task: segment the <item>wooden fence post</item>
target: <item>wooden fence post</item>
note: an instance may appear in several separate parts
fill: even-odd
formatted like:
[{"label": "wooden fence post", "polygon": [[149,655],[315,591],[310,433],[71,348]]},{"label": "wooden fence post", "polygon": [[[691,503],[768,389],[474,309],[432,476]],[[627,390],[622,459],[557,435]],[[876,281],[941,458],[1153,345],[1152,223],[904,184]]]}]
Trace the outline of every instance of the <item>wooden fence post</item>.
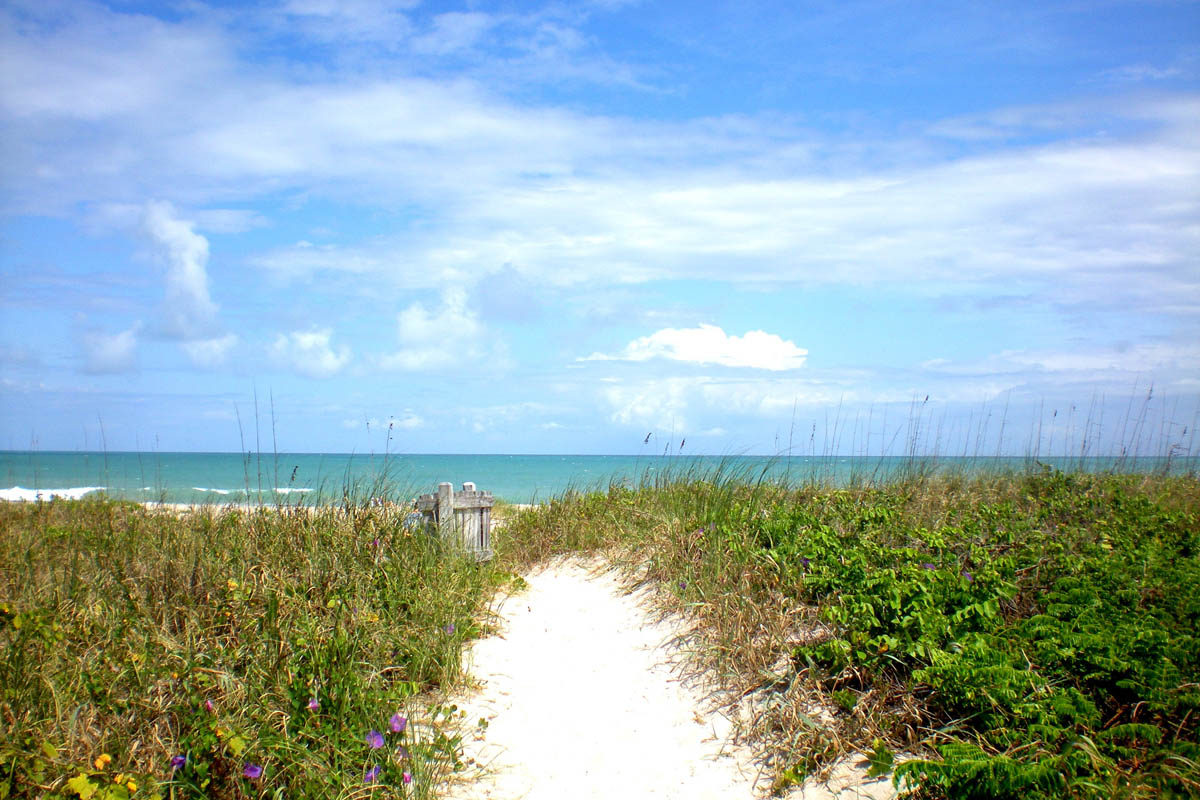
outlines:
[{"label": "wooden fence post", "polygon": [[491,511],[495,501],[491,493],[477,490],[474,483],[464,483],[461,492],[456,493],[449,482],[439,483],[436,494],[421,495],[416,502],[416,508],[422,515],[429,529],[436,532],[444,541],[463,550],[479,561],[490,560],[494,554],[491,541]]}]

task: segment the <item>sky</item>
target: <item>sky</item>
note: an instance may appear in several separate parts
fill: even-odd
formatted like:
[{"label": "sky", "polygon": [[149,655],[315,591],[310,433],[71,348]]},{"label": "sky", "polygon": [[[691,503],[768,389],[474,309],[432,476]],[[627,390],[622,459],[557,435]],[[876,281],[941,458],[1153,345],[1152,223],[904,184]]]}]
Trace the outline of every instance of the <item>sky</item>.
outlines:
[{"label": "sky", "polygon": [[0,8],[0,449],[492,453],[684,453],[1000,454],[1200,451],[1200,48],[1200,3],[1180,0],[947,2],[463,2],[292,0],[265,3],[8,0]]}]

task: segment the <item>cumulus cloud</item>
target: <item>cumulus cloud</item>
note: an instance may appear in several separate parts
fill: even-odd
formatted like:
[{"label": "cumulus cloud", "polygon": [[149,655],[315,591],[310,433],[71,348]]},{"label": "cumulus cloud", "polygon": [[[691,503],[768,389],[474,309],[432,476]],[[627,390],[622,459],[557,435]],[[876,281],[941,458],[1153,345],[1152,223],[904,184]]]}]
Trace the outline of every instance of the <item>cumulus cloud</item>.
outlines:
[{"label": "cumulus cloud", "polygon": [[698,327],[684,329],[666,328],[631,341],[619,355],[606,355],[597,353],[580,360],[609,360],[646,361],[657,357],[703,365],[711,364],[732,367],[740,367],[778,371],[796,369],[803,366],[808,352],[791,341],[760,330],[748,332],[742,336],[727,335],[721,327],[701,323]]},{"label": "cumulus cloud", "polygon": [[193,230],[194,223],[180,219],[171,203],[152,201],[145,206],[144,220],[145,230],[158,248],[166,267],[164,315],[166,332],[172,337],[186,340],[204,338],[213,331],[218,308],[210,297],[207,264],[209,253],[208,239]]},{"label": "cumulus cloud", "polygon": [[443,292],[441,307],[431,311],[419,302],[414,303],[397,314],[397,329],[398,351],[381,358],[380,363],[384,368],[415,370],[434,368],[440,365],[451,366],[463,360],[479,359],[483,351],[481,339],[484,329],[475,312],[468,307],[466,290],[459,288],[452,288]]},{"label": "cumulus cloud", "polygon": [[137,334],[141,327],[140,322],[119,333],[110,334],[95,330],[85,332],[81,338],[84,360],[83,371],[92,374],[114,374],[132,371],[136,367],[135,352],[137,341]]},{"label": "cumulus cloud", "polygon": [[[171,203],[161,201],[149,201],[142,210],[141,219],[144,231],[154,245],[165,268],[165,290],[162,332],[168,337],[179,341],[182,350],[194,364],[204,367],[215,367],[225,363],[229,352],[239,340],[236,334],[222,332],[217,318],[219,309],[210,294],[207,266],[209,258],[209,243],[206,237],[195,231],[196,221],[183,219]],[[200,213],[199,218],[212,224],[214,229],[238,229],[243,225],[253,224],[254,216],[218,209]]]},{"label": "cumulus cloud", "polygon": [[351,351],[345,346],[335,349],[331,344],[332,330],[328,328],[305,331],[298,331],[278,335],[270,350],[272,356],[279,365],[310,377],[319,378],[331,377],[341,371],[351,359]]}]

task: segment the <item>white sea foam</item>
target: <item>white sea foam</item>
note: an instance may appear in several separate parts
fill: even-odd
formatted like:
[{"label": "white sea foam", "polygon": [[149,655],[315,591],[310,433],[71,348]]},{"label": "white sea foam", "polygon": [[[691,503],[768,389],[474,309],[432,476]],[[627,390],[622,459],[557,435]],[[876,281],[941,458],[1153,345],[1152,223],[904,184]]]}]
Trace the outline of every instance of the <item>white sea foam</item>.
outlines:
[{"label": "white sea foam", "polygon": [[77,499],[89,493],[97,491],[104,491],[104,487],[76,487],[53,489],[29,489],[16,486],[7,489],[0,489],[0,500],[11,501],[28,501],[47,500],[53,497],[69,499]]},{"label": "white sea foam", "polygon": [[310,488],[293,488],[285,487],[283,488],[276,488],[275,492],[282,494],[299,493],[308,493],[314,490]]},{"label": "white sea foam", "polygon": [[209,492],[222,495],[227,495],[231,493],[231,490],[227,490],[194,486],[191,488],[195,491],[204,492]]}]

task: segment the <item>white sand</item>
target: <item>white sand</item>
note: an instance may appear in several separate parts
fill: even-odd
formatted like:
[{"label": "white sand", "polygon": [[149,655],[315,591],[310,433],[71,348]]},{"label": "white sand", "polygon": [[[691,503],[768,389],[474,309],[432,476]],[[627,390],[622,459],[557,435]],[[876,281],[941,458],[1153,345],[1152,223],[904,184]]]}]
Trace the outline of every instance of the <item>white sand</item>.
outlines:
[{"label": "white sand", "polygon": [[[530,589],[506,599],[499,610],[504,621],[500,635],[474,642],[467,664],[481,691],[457,704],[467,712],[467,723],[486,718],[488,727],[465,745],[465,756],[473,765],[448,790],[453,800],[547,800],[630,797],[728,800],[761,797],[765,786],[755,787],[758,772],[745,748],[729,746],[730,723],[721,714],[706,711],[703,698],[680,682],[671,664],[679,658],[668,645],[682,630],[678,621],[651,622],[645,596],[624,594],[616,576],[595,563],[562,562],[527,577]],[[867,794],[887,784],[874,781],[860,788],[860,770],[844,794],[820,786],[807,786],[793,798],[889,797],[893,793]]]}]

